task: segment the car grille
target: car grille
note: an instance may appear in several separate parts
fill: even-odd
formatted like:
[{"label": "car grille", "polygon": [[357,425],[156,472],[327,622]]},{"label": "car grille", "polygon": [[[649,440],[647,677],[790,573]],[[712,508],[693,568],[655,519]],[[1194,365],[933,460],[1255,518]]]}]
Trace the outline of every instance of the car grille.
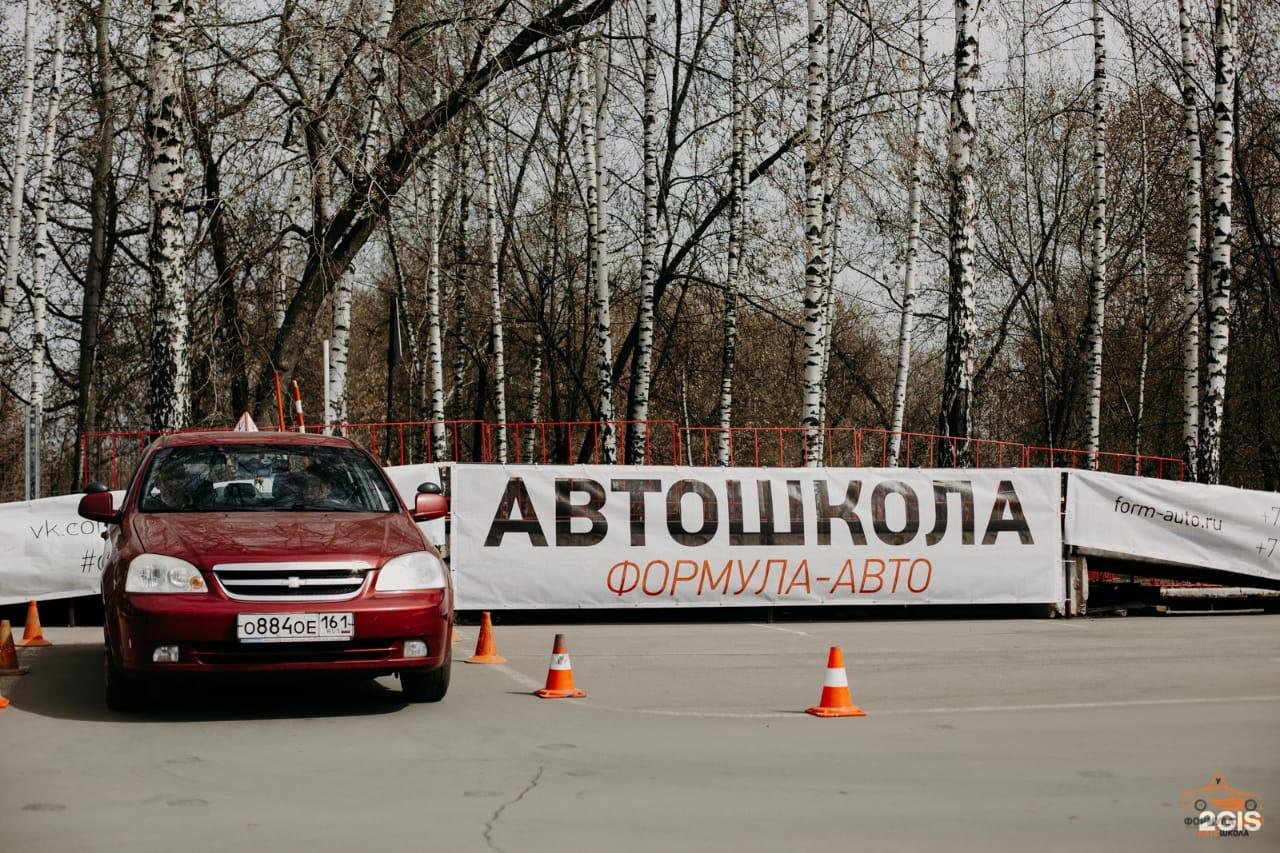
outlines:
[{"label": "car grille", "polygon": [[258,601],[335,601],[353,598],[362,590],[373,567],[370,563],[356,562],[290,562],[286,563],[225,563],[214,566],[212,570],[218,581],[229,597],[237,600]]},{"label": "car grille", "polygon": [[311,643],[252,645],[225,643],[198,643],[190,646],[195,659],[198,663],[229,665],[246,665],[360,662],[365,663],[384,661],[396,656],[398,649],[393,640],[353,640],[342,643],[315,642]]}]

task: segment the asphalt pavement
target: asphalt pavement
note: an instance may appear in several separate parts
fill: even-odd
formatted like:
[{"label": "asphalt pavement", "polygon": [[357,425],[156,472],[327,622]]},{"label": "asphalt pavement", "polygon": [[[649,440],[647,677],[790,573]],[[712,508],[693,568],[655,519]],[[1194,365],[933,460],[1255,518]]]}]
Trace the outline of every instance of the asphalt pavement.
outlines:
[{"label": "asphalt pavement", "polygon": [[[644,851],[1009,850],[1211,850],[1214,844],[1280,851],[1280,616],[1055,620],[965,620],[676,624],[502,625],[496,635],[507,666],[454,666],[452,690],[440,705],[405,705],[395,680],[202,687],[165,692],[147,714],[117,715],[104,708],[101,686],[101,629],[45,629],[54,647],[21,652],[30,674],[0,680],[11,707],[0,711],[0,851],[398,851]],[[1179,799],[1216,777],[1261,799],[1264,824],[1250,839],[1198,838]],[[801,712],[819,698],[828,646],[842,645],[854,701],[869,713],[863,718],[818,720]],[[542,701],[529,694],[544,681],[553,635],[567,632],[576,680],[587,699]]]}]

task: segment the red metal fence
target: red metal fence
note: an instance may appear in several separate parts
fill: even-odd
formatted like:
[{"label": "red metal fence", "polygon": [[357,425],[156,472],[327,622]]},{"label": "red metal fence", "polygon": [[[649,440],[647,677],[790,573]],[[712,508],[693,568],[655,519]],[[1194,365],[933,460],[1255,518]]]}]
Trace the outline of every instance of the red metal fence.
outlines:
[{"label": "red metal fence", "polygon": [[[621,460],[630,435],[642,434],[644,464],[718,465],[722,430],[717,426],[679,426],[672,420],[628,421],[488,422],[474,420],[345,423],[333,425],[333,430],[347,436],[387,464],[451,461],[495,463],[501,439],[505,439],[509,462],[547,464],[596,463],[603,461],[607,441],[611,436]],[[1170,457],[1043,447],[983,438],[964,439],[927,433],[902,432],[898,464],[903,467],[934,467],[949,455],[952,460],[965,456],[972,467],[1093,467],[1090,459],[1097,459],[1097,470],[1179,480],[1184,478],[1183,461]],[[805,426],[734,426],[729,431],[728,464],[735,466],[771,467],[804,465]],[[102,480],[117,489],[128,477],[145,447],[160,433],[136,430],[88,433],[82,437],[82,481]],[[888,467],[893,434],[881,428],[829,427],[822,430],[824,463],[829,466]],[[437,454],[433,434],[442,432],[443,454]]]}]

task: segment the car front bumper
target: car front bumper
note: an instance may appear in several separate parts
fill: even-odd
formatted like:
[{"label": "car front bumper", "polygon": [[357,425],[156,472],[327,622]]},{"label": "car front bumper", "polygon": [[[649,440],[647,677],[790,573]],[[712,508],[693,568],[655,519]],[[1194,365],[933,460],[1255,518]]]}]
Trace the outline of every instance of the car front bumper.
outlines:
[{"label": "car front bumper", "polygon": [[[112,657],[125,673],[152,676],[192,674],[311,673],[339,672],[373,675],[413,669],[431,669],[442,664],[448,651],[452,622],[452,602],[448,589],[416,592],[386,593],[369,592],[345,601],[246,602],[217,597],[217,593],[198,595],[174,594],[128,594],[117,610]],[[354,615],[354,635],[348,640],[257,643],[240,642],[237,637],[237,617],[241,614],[319,613],[348,611]],[[178,645],[178,662],[156,664],[152,659],[155,648],[162,645]],[[404,645],[407,640],[423,640],[428,648],[426,657],[404,657]]]}]

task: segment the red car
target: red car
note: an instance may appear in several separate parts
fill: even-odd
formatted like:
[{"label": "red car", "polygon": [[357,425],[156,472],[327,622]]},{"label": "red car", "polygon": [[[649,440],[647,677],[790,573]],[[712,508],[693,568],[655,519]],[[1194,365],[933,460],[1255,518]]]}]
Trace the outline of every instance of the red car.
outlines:
[{"label": "red car", "polygon": [[444,516],[448,502],[436,484],[420,485],[413,510],[407,509],[374,458],[348,440],[332,436],[259,432],[206,432],[163,436],[146,449],[119,508],[105,485],[90,484],[78,507],[81,517],[108,524],[108,551],[103,573],[106,702],[113,709],[137,708],[146,702],[148,681],[177,675],[345,673],[370,677],[396,673],[407,700],[432,702],[442,700],[449,686],[453,595],[448,570],[415,523]]}]

